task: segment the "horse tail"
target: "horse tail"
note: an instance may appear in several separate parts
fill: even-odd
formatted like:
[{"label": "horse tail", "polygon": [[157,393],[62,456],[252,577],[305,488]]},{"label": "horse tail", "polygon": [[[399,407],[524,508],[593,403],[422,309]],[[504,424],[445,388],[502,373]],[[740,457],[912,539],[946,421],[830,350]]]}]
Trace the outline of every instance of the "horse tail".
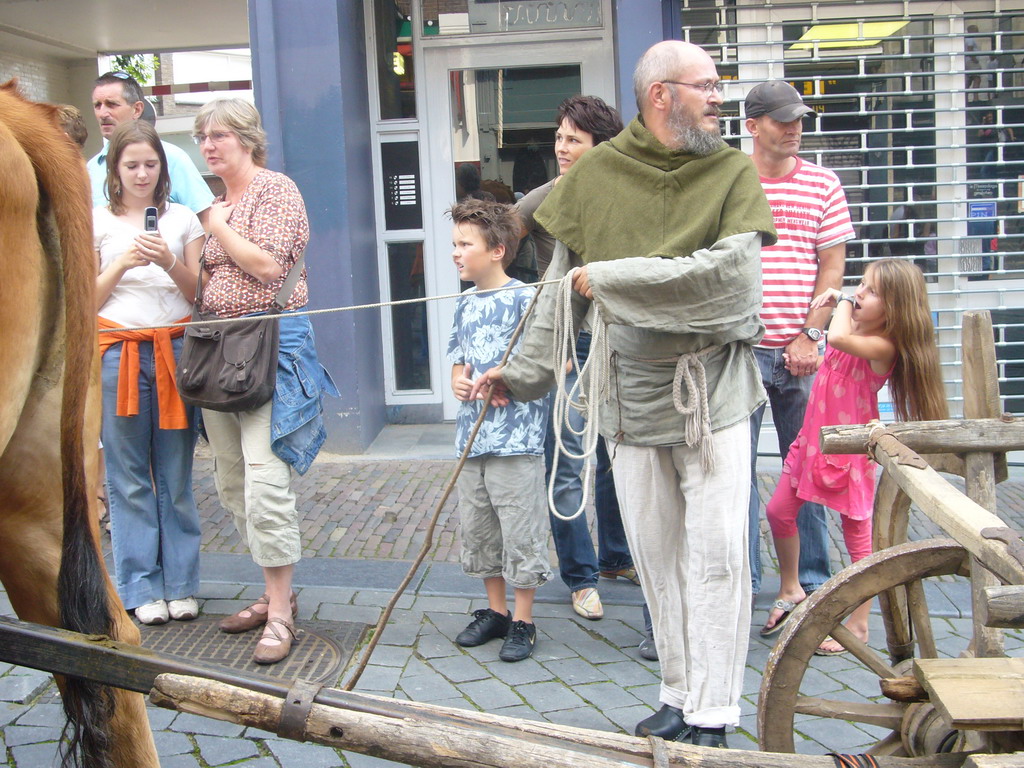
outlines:
[{"label": "horse tail", "polygon": [[[97,531],[90,514],[90,496],[87,485],[83,434],[87,399],[96,347],[95,320],[95,258],[92,246],[90,186],[81,157],[56,123],[56,107],[28,102],[18,95],[15,80],[0,85],[5,118],[35,167],[40,189],[39,229],[47,259],[59,260],[64,323],[62,408],[60,426],[63,502],[63,539],[58,584],[59,618],[63,628],[88,634],[113,635],[114,621],[108,596]],[[69,744],[62,757],[62,766],[80,765],[86,768],[109,768],[111,749],[110,723],[114,710],[113,689],[75,677],[66,677],[61,695],[68,722],[64,730]]]}]

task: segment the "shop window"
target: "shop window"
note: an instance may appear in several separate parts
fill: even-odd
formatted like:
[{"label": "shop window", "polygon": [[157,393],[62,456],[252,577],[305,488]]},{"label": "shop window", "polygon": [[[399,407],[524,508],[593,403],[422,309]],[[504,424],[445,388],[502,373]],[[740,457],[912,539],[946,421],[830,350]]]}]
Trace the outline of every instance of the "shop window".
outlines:
[{"label": "shop window", "polygon": [[[429,362],[429,347],[426,304],[422,302],[391,306],[392,342],[396,391],[429,390],[431,386]],[[403,243],[389,243],[387,247],[390,294],[391,301],[397,301],[423,298],[425,294],[423,247],[422,241]]]},{"label": "shop window", "polygon": [[519,196],[544,183],[557,174],[554,156],[555,117],[559,103],[581,91],[581,73],[578,65],[468,70],[458,70],[450,72],[450,96],[453,129],[452,144],[457,199],[482,191],[487,193],[499,202],[514,203]]},{"label": "shop window", "polygon": [[410,0],[376,0],[374,17],[377,46],[376,56],[380,109],[380,119],[385,120],[416,118],[415,91]]}]

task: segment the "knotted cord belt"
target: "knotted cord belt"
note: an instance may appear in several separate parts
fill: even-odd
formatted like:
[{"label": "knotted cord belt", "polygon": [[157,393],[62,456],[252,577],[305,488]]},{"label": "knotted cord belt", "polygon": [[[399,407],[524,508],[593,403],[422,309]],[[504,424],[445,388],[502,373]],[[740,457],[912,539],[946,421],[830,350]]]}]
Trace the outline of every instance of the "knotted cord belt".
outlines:
[{"label": "knotted cord belt", "polygon": [[[721,346],[710,346],[699,351],[665,358],[647,358],[628,356],[617,350],[615,354],[628,360],[649,363],[675,363],[675,371],[673,377],[673,404],[676,410],[685,417],[685,430],[684,439],[687,447],[699,447],[701,468],[706,473],[713,472],[715,464],[715,456],[708,399],[706,372],[703,361]],[[685,382],[687,390],[687,402],[682,402],[682,386]]]}]

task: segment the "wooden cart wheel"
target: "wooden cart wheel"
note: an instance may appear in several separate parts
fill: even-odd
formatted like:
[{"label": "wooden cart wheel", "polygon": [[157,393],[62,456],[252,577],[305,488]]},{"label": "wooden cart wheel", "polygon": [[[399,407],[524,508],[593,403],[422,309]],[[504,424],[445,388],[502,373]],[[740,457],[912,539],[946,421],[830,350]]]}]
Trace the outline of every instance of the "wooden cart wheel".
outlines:
[{"label": "wooden cart wheel", "polygon": [[[906,724],[921,706],[882,699],[879,689],[861,691],[864,696],[881,701],[848,701],[800,695],[800,686],[818,645],[830,634],[844,645],[853,657],[881,679],[899,677],[910,673],[905,663],[894,669],[894,662],[857,640],[841,623],[859,605],[869,598],[881,597],[886,618],[886,645],[899,647],[902,660],[914,656],[925,658],[938,656],[923,584],[926,578],[962,573],[969,554],[954,539],[940,538],[919,542],[906,542],[875,553],[842,571],[813,593],[793,612],[769,657],[763,677],[758,706],[759,745],[763,751],[794,752],[794,716],[800,713],[886,727],[892,731],[869,751],[876,754],[905,755]],[[880,646],[875,637],[870,644]],[[893,612],[890,607],[901,606]]]}]

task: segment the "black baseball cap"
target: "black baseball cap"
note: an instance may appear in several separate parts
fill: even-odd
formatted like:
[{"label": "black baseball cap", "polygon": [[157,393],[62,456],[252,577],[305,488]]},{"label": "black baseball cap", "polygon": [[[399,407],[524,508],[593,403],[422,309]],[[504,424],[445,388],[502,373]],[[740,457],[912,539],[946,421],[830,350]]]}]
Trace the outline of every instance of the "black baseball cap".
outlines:
[{"label": "black baseball cap", "polygon": [[766,115],[780,122],[790,122],[814,111],[803,103],[801,96],[795,88],[785,81],[773,80],[759,84],[750,90],[744,101],[745,117],[754,118]]}]

